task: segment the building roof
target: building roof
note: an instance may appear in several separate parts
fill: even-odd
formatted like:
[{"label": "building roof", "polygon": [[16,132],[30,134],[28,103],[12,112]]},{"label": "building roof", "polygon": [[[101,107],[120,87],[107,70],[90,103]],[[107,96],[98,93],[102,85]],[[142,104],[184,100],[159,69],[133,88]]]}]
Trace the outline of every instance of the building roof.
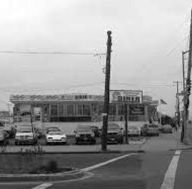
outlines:
[{"label": "building roof", "polygon": [[12,95],[10,96],[10,100],[12,103],[27,102],[54,102],[71,101],[103,101],[104,99],[105,98],[101,95],[97,95],[79,94],[64,94],[60,95]]}]

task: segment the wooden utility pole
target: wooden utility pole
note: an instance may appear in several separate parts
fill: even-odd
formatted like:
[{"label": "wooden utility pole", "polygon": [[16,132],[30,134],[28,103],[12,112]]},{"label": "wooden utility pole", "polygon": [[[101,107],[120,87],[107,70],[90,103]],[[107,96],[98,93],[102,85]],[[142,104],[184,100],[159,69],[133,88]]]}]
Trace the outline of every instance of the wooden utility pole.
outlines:
[{"label": "wooden utility pole", "polygon": [[182,68],[183,82],[183,93],[185,90],[185,60],[184,56],[186,52],[182,52]]},{"label": "wooden utility pole", "polygon": [[[185,52],[182,52],[182,69],[183,83],[183,95],[185,92],[185,59],[184,58]],[[182,118],[182,126],[181,135],[181,139],[180,137],[181,142],[183,142],[184,136],[184,120],[185,118],[184,113],[184,109],[183,107]],[[185,100],[185,99],[184,95],[185,96],[184,94],[183,97],[183,104]]]},{"label": "wooden utility pole", "polygon": [[125,127],[125,143],[128,144],[128,116],[127,118],[128,114],[128,110],[126,102],[124,105],[124,113]]},{"label": "wooden utility pole", "polygon": [[107,49],[106,64],[105,81],[105,86],[104,101],[103,118],[102,136],[102,140],[101,143],[102,147],[102,151],[106,151],[107,149],[107,137],[108,119],[109,108],[110,88],[110,71],[111,51],[112,42],[111,33],[112,33],[111,31],[107,31],[108,38],[107,43]]},{"label": "wooden utility pole", "polygon": [[187,72],[187,76],[185,88],[184,103],[184,139],[183,139],[185,144],[186,142],[187,144],[187,137],[186,139],[187,131],[187,121],[189,117],[189,110],[188,112],[189,104],[189,98],[191,91],[191,75],[192,59],[192,9],[191,11],[191,15],[190,32],[189,48],[188,65]]},{"label": "wooden utility pole", "polygon": [[[183,97],[183,103],[184,105],[185,103],[185,96],[186,84],[185,69],[185,54],[190,52],[189,51],[189,50],[187,51],[183,51],[182,54],[182,70],[183,84],[183,89],[182,93]],[[184,136],[184,128],[185,130],[184,126],[184,122],[186,118],[185,117],[185,108],[183,104],[183,107],[182,119],[182,123],[181,138],[181,142],[183,142]]]},{"label": "wooden utility pole", "polygon": [[177,125],[180,126],[180,108],[179,93],[179,83],[181,82],[177,81],[172,82],[176,84],[177,91],[176,92],[176,113]]}]

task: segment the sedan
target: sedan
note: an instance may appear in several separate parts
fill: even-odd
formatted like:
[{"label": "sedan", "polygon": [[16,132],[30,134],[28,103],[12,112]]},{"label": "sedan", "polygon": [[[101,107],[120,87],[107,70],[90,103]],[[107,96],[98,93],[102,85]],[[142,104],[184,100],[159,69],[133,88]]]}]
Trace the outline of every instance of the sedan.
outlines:
[{"label": "sedan", "polygon": [[62,131],[57,127],[50,127],[46,128],[46,133],[57,131]]},{"label": "sedan", "polygon": [[128,135],[131,136],[140,136],[141,134],[141,129],[139,127],[135,126],[129,126],[128,129]]},{"label": "sedan", "polygon": [[167,125],[163,125],[161,129],[161,132],[164,133],[172,133],[172,129],[171,125],[165,124]]},{"label": "sedan", "polygon": [[67,138],[66,134],[62,133],[64,132],[58,131],[51,131],[47,133],[46,136],[46,144],[66,144],[67,142]]},{"label": "sedan", "polygon": [[18,144],[36,144],[38,139],[37,140],[37,136],[36,134],[33,130],[32,128],[24,127],[25,128],[21,128],[17,130],[15,137],[15,142],[16,146]]}]

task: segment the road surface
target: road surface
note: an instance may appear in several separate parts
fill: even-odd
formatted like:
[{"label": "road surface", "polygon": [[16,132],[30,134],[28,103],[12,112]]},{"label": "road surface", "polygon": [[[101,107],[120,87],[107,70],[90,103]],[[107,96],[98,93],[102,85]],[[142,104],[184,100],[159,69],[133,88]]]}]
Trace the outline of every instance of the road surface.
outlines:
[{"label": "road surface", "polygon": [[[91,189],[89,188],[98,189],[98,188],[103,189],[109,188],[112,189],[118,188],[145,189],[160,189],[161,186],[164,180],[165,175],[172,159],[174,156],[175,151],[168,151],[166,152],[152,152],[136,154],[131,155],[92,169],[93,170],[88,171],[91,173],[89,178],[73,181],[64,182],[56,183],[44,183],[44,185],[40,185],[43,183],[37,183],[15,184],[17,183],[11,184],[9,183],[0,185],[0,189],[11,189],[15,188],[24,189],[41,189],[45,188],[54,189],[68,188],[73,189]],[[84,168],[89,167],[93,165],[97,165],[101,162],[106,162],[112,159],[116,158],[120,156],[125,156],[125,154],[121,154],[113,156],[103,159],[103,156],[97,157],[97,162],[94,162],[95,157],[92,155],[86,154],[80,155],[79,159],[84,157],[87,163],[83,163],[82,158],[78,168]],[[183,152],[181,159],[182,163],[187,160],[190,161],[190,158],[184,156],[190,155],[192,159],[192,153],[187,153]],[[182,177],[182,175],[186,168],[183,169],[182,165],[179,165],[179,171],[176,177]],[[74,160],[78,166],[78,154],[70,155],[70,161]],[[176,180],[176,188],[180,188],[179,184]],[[184,162],[184,166],[186,166],[186,162]],[[180,178],[178,178],[183,182],[185,182]],[[108,154],[103,154],[104,157]]]}]

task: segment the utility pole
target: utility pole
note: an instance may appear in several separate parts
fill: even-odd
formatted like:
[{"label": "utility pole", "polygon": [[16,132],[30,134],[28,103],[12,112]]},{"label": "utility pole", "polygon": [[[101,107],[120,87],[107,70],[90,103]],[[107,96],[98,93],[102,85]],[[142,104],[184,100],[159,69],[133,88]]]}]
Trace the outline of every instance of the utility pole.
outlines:
[{"label": "utility pole", "polygon": [[102,138],[101,145],[102,143],[102,151],[106,151],[107,149],[107,137],[108,119],[109,107],[110,85],[110,70],[111,64],[110,66],[111,56],[111,48],[112,44],[111,31],[107,31],[108,40],[107,41],[107,50],[106,63],[105,80],[105,86],[104,101],[103,118]]},{"label": "utility pole", "polygon": [[125,127],[125,143],[128,144],[129,143],[128,140],[128,116],[127,118],[128,114],[128,110],[126,102],[124,105],[124,113]]},{"label": "utility pole", "polygon": [[177,87],[176,96],[176,114],[177,124],[179,128],[180,126],[180,108],[179,93],[179,83],[181,82],[177,81],[172,82],[175,83],[176,83],[176,89]]},{"label": "utility pole", "polygon": [[[182,52],[182,69],[183,83],[183,93],[185,93],[185,59],[184,58],[185,52]],[[184,136],[184,118],[185,120],[184,112],[184,107],[183,105],[182,119],[182,126],[181,135],[181,139],[180,137],[181,142],[183,142]],[[183,94],[183,103],[184,105],[185,98]]]},{"label": "utility pole", "polygon": [[189,117],[189,110],[188,112],[189,104],[189,98],[191,91],[191,75],[192,59],[192,9],[191,11],[191,15],[190,32],[189,49],[188,65],[187,72],[187,76],[185,89],[184,100],[184,137],[183,141],[184,143],[188,143],[187,140],[187,121]]},{"label": "utility pole", "polygon": [[184,56],[186,52],[182,52],[182,68],[183,82],[183,93],[185,90],[185,61]]},{"label": "utility pole", "polygon": [[184,105],[185,101],[185,94],[186,86],[185,82],[186,84],[185,80],[186,82],[185,73],[185,54],[190,52],[188,51],[183,51],[182,54],[182,71],[183,85],[183,89],[182,93],[183,97],[183,106],[182,119],[182,123],[181,138],[181,142],[183,142],[184,136],[184,130],[185,128],[184,129],[185,114],[185,109]]}]

